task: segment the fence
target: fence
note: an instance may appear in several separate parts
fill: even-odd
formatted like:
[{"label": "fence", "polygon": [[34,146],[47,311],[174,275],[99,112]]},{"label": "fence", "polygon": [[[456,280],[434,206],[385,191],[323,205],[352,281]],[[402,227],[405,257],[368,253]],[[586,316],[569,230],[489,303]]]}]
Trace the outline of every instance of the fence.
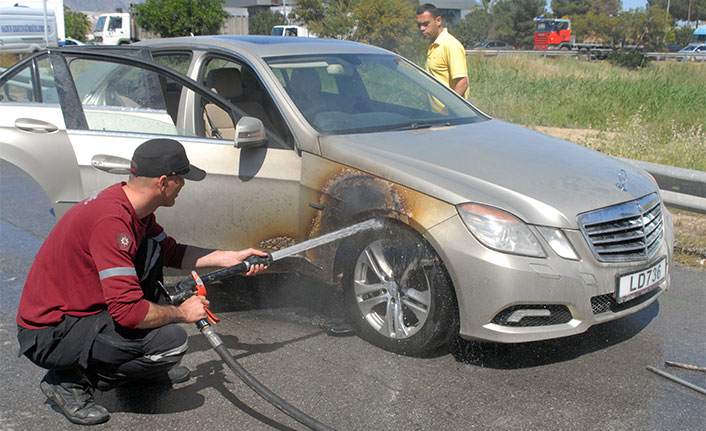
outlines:
[{"label": "fence", "polygon": [[[541,57],[574,57],[580,59],[594,59],[597,53],[583,52],[575,50],[570,51],[556,50],[481,50],[469,49],[465,51],[467,55],[499,56],[508,55],[525,55]],[[706,53],[685,53],[647,52],[643,54],[653,60],[660,61],[668,60],[679,61],[687,61],[706,62]],[[606,54],[603,51],[602,55]]]},{"label": "fence", "polygon": [[699,213],[706,214],[706,172],[693,170],[622,158],[617,158],[639,167],[647,171],[654,176],[659,186],[665,204],[671,207],[682,209]]}]

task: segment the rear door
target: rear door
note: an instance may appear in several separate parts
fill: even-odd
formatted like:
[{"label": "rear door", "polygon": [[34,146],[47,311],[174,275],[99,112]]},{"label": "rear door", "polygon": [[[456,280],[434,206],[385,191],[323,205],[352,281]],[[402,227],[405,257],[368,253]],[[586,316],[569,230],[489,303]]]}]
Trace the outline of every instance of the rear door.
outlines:
[{"label": "rear door", "polygon": [[[192,163],[206,170],[209,174],[203,182],[187,182],[175,207],[157,210],[158,218],[169,234],[183,242],[202,246],[223,248],[264,247],[271,240],[289,242],[298,237],[298,201],[301,166],[300,157],[289,145],[271,134],[268,146],[244,149],[235,148],[233,140],[208,137],[204,123],[203,107],[208,104],[217,105],[234,123],[246,113],[180,73],[143,58],[133,50],[65,49],[49,52],[42,61],[53,88],[44,103],[16,103],[0,104],[0,109],[9,115],[0,121],[0,142],[9,148],[1,147],[0,154],[15,154],[14,159],[27,161],[25,170],[38,180],[56,206],[57,215],[61,216],[70,205],[116,182],[128,179],[126,168],[135,148],[148,139],[162,137],[177,139],[183,144]],[[16,85],[11,92],[15,97],[23,91],[41,95],[43,87],[23,89]],[[27,123],[38,130],[26,131]],[[27,118],[23,123],[16,118]]]},{"label": "rear door", "polygon": [[301,175],[301,159],[288,143],[279,138],[279,134],[268,133],[268,146],[243,149],[236,148],[232,137],[212,136],[203,112],[206,105],[217,105],[231,122],[230,129],[243,116],[249,114],[181,74],[153,62],[98,52],[65,52],[55,63],[55,69],[65,68],[73,79],[75,93],[64,102],[72,107],[71,120],[67,120],[67,131],[79,168],[84,195],[88,195],[128,176],[118,177],[110,171],[116,158],[130,159],[135,148],[147,139],[158,137],[172,137],[183,144],[192,163],[206,170],[208,174],[204,181],[187,183],[174,207],[157,210],[158,218],[170,234],[184,242],[207,247],[227,248],[266,247],[273,241],[289,243],[298,237],[299,179]]},{"label": "rear door", "polygon": [[54,213],[59,216],[84,195],[76,159],[68,136],[60,103],[60,95],[65,88],[55,78],[49,55],[43,54],[25,60],[6,72],[0,80],[0,157],[28,173],[40,186],[50,200]]}]

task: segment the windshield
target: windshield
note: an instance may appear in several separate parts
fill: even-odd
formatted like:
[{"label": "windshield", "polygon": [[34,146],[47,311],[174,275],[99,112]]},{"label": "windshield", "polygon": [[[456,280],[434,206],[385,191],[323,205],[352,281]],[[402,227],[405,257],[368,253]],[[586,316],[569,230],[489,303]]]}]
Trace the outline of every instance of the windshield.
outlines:
[{"label": "windshield", "polygon": [[270,67],[297,107],[312,126],[322,133],[335,134],[362,133],[387,130],[430,127],[437,125],[453,125],[473,122],[485,119],[452,90],[436,81],[402,58],[389,54],[332,54],[325,55],[291,56],[266,59]]},{"label": "windshield", "polygon": [[105,16],[102,16],[98,18],[98,20],[95,25],[95,31],[102,31],[104,27],[106,18]]},{"label": "windshield", "polygon": [[704,43],[706,42],[706,30],[704,33],[700,34],[694,33],[691,38],[689,43],[691,44]]}]

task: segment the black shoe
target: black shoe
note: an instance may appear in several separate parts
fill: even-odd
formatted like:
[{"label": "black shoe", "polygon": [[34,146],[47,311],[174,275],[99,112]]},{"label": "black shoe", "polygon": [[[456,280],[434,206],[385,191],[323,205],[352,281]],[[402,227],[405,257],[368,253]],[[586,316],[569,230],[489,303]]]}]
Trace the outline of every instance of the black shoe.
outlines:
[{"label": "black shoe", "polygon": [[40,388],[47,398],[57,405],[66,418],[73,423],[83,425],[92,425],[107,422],[110,418],[108,411],[103,407],[96,404],[93,398],[93,389],[87,384],[75,378],[69,373],[56,372],[51,369],[45,376],[40,383]]},{"label": "black shoe", "polygon": [[190,379],[190,372],[185,366],[176,365],[170,369],[166,374],[167,379],[169,383],[173,384],[185,382]]}]

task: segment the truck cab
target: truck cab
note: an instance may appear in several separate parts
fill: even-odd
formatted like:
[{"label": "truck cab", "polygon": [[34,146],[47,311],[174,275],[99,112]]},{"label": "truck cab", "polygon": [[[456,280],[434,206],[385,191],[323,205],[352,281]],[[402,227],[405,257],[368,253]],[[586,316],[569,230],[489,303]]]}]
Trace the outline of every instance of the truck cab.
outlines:
[{"label": "truck cab", "polygon": [[93,33],[94,38],[93,43],[97,45],[121,45],[133,42],[133,35],[131,29],[131,17],[129,13],[107,13],[100,15],[96,23]]},{"label": "truck cab", "polygon": [[544,50],[571,49],[572,40],[571,39],[571,22],[567,19],[548,19],[541,17],[534,18],[535,23],[534,44],[534,50]]}]

